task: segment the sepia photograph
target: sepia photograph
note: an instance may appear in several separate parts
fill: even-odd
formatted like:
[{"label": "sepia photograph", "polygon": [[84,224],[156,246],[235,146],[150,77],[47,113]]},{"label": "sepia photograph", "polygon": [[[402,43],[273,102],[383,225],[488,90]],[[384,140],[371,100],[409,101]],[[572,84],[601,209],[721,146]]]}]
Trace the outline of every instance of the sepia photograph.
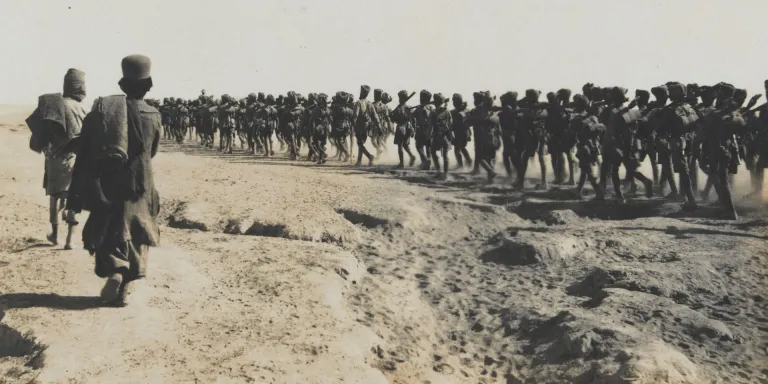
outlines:
[{"label": "sepia photograph", "polygon": [[0,1],[0,254],[0,384],[254,383],[291,384],[768,384],[768,157],[768,0],[678,0],[217,0],[8,0]]}]

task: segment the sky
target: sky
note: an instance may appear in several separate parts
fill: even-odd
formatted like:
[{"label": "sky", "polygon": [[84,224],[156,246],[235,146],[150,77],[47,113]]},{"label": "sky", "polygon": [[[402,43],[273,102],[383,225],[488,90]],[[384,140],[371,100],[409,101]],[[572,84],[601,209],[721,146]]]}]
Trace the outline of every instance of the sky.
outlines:
[{"label": "sky", "polygon": [[0,2],[0,102],[4,104],[35,104],[39,94],[61,91],[62,78],[69,67],[86,71],[88,98],[121,93],[117,84],[121,76],[120,61],[125,56],[140,52],[153,60],[152,75],[155,86],[146,97],[159,98],[168,96],[194,98],[205,88],[209,94],[242,97],[253,91],[278,94],[293,90],[301,93],[346,91],[356,93],[362,83],[395,94],[401,89],[416,91],[426,89],[446,95],[458,92],[469,98],[476,89],[497,93],[537,88],[545,93],[566,87],[577,93],[585,82],[645,89],[670,81],[705,84],[727,81],[754,93],[764,93],[763,81],[768,78],[768,1],[764,0],[547,0],[525,1],[501,0],[268,0],[166,1],[46,0],[6,0]]}]

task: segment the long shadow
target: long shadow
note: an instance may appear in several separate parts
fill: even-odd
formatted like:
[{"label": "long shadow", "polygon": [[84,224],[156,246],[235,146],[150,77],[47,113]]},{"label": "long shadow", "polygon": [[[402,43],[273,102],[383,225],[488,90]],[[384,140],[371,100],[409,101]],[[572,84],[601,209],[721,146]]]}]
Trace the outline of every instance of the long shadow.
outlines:
[{"label": "long shadow", "polygon": [[50,248],[55,246],[53,244],[45,243],[36,243],[30,245],[18,248],[11,251],[11,253],[20,253],[26,251],[30,249],[39,248]]},{"label": "long shadow", "polygon": [[99,297],[75,296],[62,296],[55,294],[19,293],[0,295],[0,308],[5,309],[28,308],[47,308],[67,310],[84,310],[100,308],[106,306]]},{"label": "long shadow", "polygon": [[713,230],[701,228],[686,228],[682,229],[673,227],[664,229],[660,228],[636,227],[618,227],[615,229],[631,231],[651,231],[662,232],[667,234],[684,235],[688,234],[697,235],[717,235],[730,236],[745,237],[759,239],[768,239],[768,236],[764,236],[746,233]]}]

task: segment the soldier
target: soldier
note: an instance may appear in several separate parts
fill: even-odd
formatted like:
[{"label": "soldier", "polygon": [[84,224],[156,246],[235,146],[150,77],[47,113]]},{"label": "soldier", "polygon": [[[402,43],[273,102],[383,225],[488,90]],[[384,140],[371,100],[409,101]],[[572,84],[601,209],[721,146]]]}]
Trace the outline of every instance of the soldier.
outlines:
[{"label": "soldier", "polygon": [[279,116],[274,97],[272,94],[266,96],[263,105],[257,112],[257,117],[259,124],[259,134],[264,147],[264,153],[265,157],[275,156],[274,155],[272,136],[276,131],[278,126],[278,116]]},{"label": "soldier", "polygon": [[524,156],[520,163],[520,168],[518,172],[518,188],[524,188],[521,184],[524,180],[527,169],[528,160],[536,154],[539,160],[541,175],[541,181],[537,189],[547,189],[547,168],[545,159],[545,155],[548,151],[547,146],[548,135],[546,129],[547,112],[544,105],[539,103],[540,91],[533,89],[527,89],[525,98],[519,103],[520,115],[520,127],[522,139],[525,144]]},{"label": "soldier", "polygon": [[609,172],[610,174],[616,197],[620,202],[625,202],[621,186],[621,181],[619,177],[619,167],[623,164],[628,174],[644,184],[647,198],[652,196],[652,181],[639,172],[639,149],[635,147],[634,135],[636,130],[636,123],[641,117],[640,112],[633,109],[637,102],[636,98],[626,108],[623,104],[627,101],[626,94],[626,89],[619,87],[613,87],[609,95],[610,106],[608,119],[609,123],[602,140],[604,158],[601,170],[600,189],[605,191]]},{"label": "soldier", "polygon": [[454,92],[452,99],[454,109],[451,110],[453,126],[452,128],[454,140],[453,139],[454,151],[457,162],[458,168],[463,168],[466,162],[466,165],[471,167],[473,163],[471,158],[467,150],[467,145],[471,140],[471,130],[466,126],[464,121],[466,116],[467,103],[465,102],[460,94]]},{"label": "soldier", "polygon": [[177,113],[176,127],[177,135],[177,143],[183,143],[189,126],[189,111],[185,104],[183,100],[178,100]]},{"label": "soldier", "polygon": [[693,134],[697,125],[698,115],[691,105],[686,102],[687,94],[687,90],[685,85],[676,82],[672,82],[667,85],[671,104],[666,108],[669,112],[665,115],[670,119],[662,126],[668,130],[666,136],[670,138],[670,149],[674,172],[679,174],[680,188],[686,200],[685,208],[695,208],[696,204],[693,191],[689,167]]},{"label": "soldier", "polygon": [[420,104],[413,112],[415,135],[415,141],[416,149],[421,160],[421,169],[427,170],[431,168],[431,161],[429,157],[431,150],[432,120],[431,116],[434,112],[434,105],[431,105],[432,93],[423,89],[420,93]]},{"label": "soldier", "polygon": [[337,150],[337,159],[344,162],[349,161],[350,157],[346,147],[346,138],[351,130],[351,116],[353,112],[348,105],[346,92],[338,91],[334,97],[331,108],[332,114],[332,126],[331,141]]},{"label": "soldier", "polygon": [[75,151],[72,147],[81,131],[83,120],[86,113],[81,101],[86,97],[85,78],[85,73],[76,69],[69,69],[64,77],[62,94],[49,94],[40,96],[38,106],[26,121],[32,132],[32,137],[30,141],[30,148],[38,153],[42,152],[45,156],[43,186],[49,199],[49,219],[52,231],[46,238],[54,245],[58,245],[58,227],[60,214],[68,226],[65,249],[72,249],[71,240],[74,228],[78,223],[74,211],[65,209],[67,198],[69,193],[73,175],[73,167],[76,160]]},{"label": "soldier", "polygon": [[452,116],[447,107],[447,103],[449,100],[439,93],[435,93],[433,97],[435,109],[431,115],[432,136],[430,145],[431,149],[431,156],[437,170],[441,170],[437,152],[441,152],[443,163],[443,172],[441,178],[447,178],[449,164],[448,155],[453,138],[452,125],[453,127]]},{"label": "soldier", "polygon": [[[370,91],[370,87],[364,84],[360,89],[360,98],[354,105],[353,114],[354,128],[354,132],[358,147],[358,153],[356,166],[360,166],[363,154],[369,159],[369,166],[373,164],[374,157],[365,147],[371,125],[378,125],[379,121],[371,104],[367,99]],[[349,153],[353,153],[352,148]]]},{"label": "soldier", "polygon": [[[506,170],[508,177],[512,178],[515,173],[520,174],[520,161],[527,161],[523,157],[524,148],[521,148],[524,138],[518,138],[518,116],[517,103],[518,93],[510,91],[501,95],[500,99],[502,107],[498,115],[500,123],[503,150],[502,155],[502,161]],[[519,180],[514,184],[519,185]],[[515,170],[513,173],[513,166]]]},{"label": "soldier", "polygon": [[296,134],[299,130],[300,119],[304,112],[304,108],[299,103],[299,97],[296,93],[291,91],[287,95],[284,100],[284,106],[280,120],[281,130],[289,150],[291,160],[297,160],[299,155],[299,150],[297,142]]},{"label": "soldier", "polygon": [[[154,182],[151,160],[157,152],[160,137],[161,117],[159,112],[142,100],[152,86],[150,74],[150,58],[140,55],[131,55],[122,60],[123,78],[118,82],[126,96],[112,96],[98,99],[97,103],[103,107],[93,109],[85,119],[82,132],[82,145],[77,157],[73,179],[74,195],[68,202],[68,208],[78,212],[82,209],[90,210],[90,214],[83,229],[83,240],[85,248],[95,257],[95,271],[98,276],[108,279],[101,292],[101,297],[105,302],[116,305],[126,305],[130,294],[138,282],[145,277],[149,247],[158,245],[160,236],[156,219],[159,213],[160,201]],[[101,142],[111,136],[97,135],[102,124],[106,124],[107,128],[125,130],[124,134],[112,137],[127,137],[127,142]],[[127,121],[122,123],[111,117],[127,114]],[[122,148],[119,152],[101,152],[105,148]],[[107,113],[99,113],[103,108]]]},{"label": "soldier", "polygon": [[546,127],[549,139],[549,143],[548,147],[555,176],[554,184],[565,184],[565,176],[566,166],[568,167],[569,175],[568,184],[575,185],[573,169],[574,164],[571,152],[572,144],[568,135],[568,127],[569,123],[568,114],[566,107],[570,100],[571,91],[567,89],[560,89],[557,94],[551,92],[547,94],[548,100]]},{"label": "soldier", "polygon": [[[637,128],[633,140],[633,148],[637,150],[638,156],[638,161],[642,164],[648,156],[648,149],[646,144],[650,141],[653,134],[652,125],[648,123],[650,93],[645,90],[637,89],[635,93],[635,98],[638,110],[642,116],[637,122]],[[630,193],[636,193],[637,189],[637,185],[635,179],[632,175],[625,175],[625,182],[630,184]]]},{"label": "soldier", "polygon": [[233,122],[234,115],[237,109],[236,104],[237,102],[229,95],[222,95],[221,104],[218,109],[218,113],[220,145],[219,151],[229,154],[231,154],[233,149],[233,144],[235,129]]},{"label": "soldier", "polygon": [[593,167],[597,164],[598,154],[596,145],[598,138],[605,129],[605,125],[601,124],[596,116],[590,113],[589,106],[589,101],[585,96],[576,94],[573,102],[574,108],[569,117],[569,130],[576,139],[576,155],[580,169],[580,176],[575,191],[577,195],[581,198],[583,188],[586,181],[589,181],[596,195],[596,200],[604,200],[604,191],[599,185],[593,171]]},{"label": "soldier", "polygon": [[492,182],[496,175],[492,164],[495,159],[496,153],[501,144],[501,129],[498,116],[492,112],[493,99],[488,91],[473,93],[475,107],[471,112],[467,114],[465,121],[467,125],[473,127],[478,150],[475,161],[487,172],[489,182]]},{"label": "soldier", "polygon": [[325,147],[331,130],[332,122],[332,112],[328,105],[327,95],[321,92],[316,98],[316,106],[312,111],[310,123],[312,134],[311,148],[315,150],[317,154],[317,164],[324,164],[327,159],[327,155],[325,151]]},{"label": "soldier", "polygon": [[699,124],[699,128],[693,142],[693,149],[701,152],[701,163],[708,175],[707,185],[714,185],[721,204],[728,210],[730,218],[736,220],[738,216],[735,210],[730,189],[730,174],[735,174],[738,163],[738,151],[734,136],[735,132],[745,126],[745,122],[732,98],[735,89],[731,84],[721,83],[716,86],[717,100],[714,111],[703,117]]},{"label": "soldier", "polygon": [[[756,131],[754,141],[754,153],[757,158],[755,165],[755,177],[752,186],[754,191],[749,195],[762,198],[763,194],[764,174],[765,168],[768,168],[768,103],[765,103],[755,110],[759,113],[758,117],[755,119],[754,124]],[[768,98],[768,80],[764,81],[765,93]]]},{"label": "soldier", "polygon": [[415,134],[412,124],[412,116],[411,111],[406,105],[410,97],[405,89],[398,92],[398,106],[391,112],[391,119],[395,125],[394,144],[398,146],[399,165],[396,167],[400,169],[404,168],[404,150],[410,157],[409,167],[414,165],[416,158],[412,153],[409,146],[411,137]]},{"label": "soldier", "polygon": [[[668,132],[664,126],[665,122],[663,118],[664,114],[658,111],[650,113],[649,122],[653,127],[653,142],[649,147],[649,155],[654,173],[658,172],[657,167],[654,161],[661,166],[661,171],[659,179],[658,193],[663,196],[665,183],[669,185],[671,193],[667,198],[677,198],[679,195],[675,178],[671,165],[671,153],[669,141]],[[657,87],[653,87],[650,92],[655,96],[655,101],[650,103],[649,110],[661,110],[666,108],[669,97],[668,87],[665,84]]]},{"label": "soldier", "polygon": [[377,88],[374,91],[374,99],[371,105],[373,109],[373,113],[377,115],[378,124],[372,124],[369,135],[371,139],[371,142],[376,151],[375,159],[378,159],[383,151],[383,140],[385,128],[384,126],[385,122],[383,118],[386,112],[383,107],[382,99],[383,91]]}]

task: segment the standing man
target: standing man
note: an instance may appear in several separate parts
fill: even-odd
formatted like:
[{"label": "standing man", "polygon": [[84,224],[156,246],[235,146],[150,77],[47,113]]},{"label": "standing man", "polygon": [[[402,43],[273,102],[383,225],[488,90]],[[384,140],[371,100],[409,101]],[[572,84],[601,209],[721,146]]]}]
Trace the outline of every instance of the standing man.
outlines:
[{"label": "standing man", "polygon": [[467,104],[463,99],[462,95],[454,92],[452,99],[454,109],[451,110],[453,126],[452,128],[454,137],[453,146],[454,144],[454,152],[457,160],[458,168],[463,168],[465,163],[470,167],[472,166],[472,159],[469,154],[466,147],[471,139],[471,130],[463,123],[467,113]]},{"label": "standing man", "polygon": [[[374,156],[364,147],[367,140],[371,124],[379,124],[378,120],[372,105],[367,99],[371,88],[367,85],[362,85],[360,91],[360,97],[354,106],[353,112],[354,132],[358,147],[358,153],[356,166],[360,166],[363,154],[369,159],[369,166],[373,164]],[[354,153],[351,149],[349,153]]]},{"label": "standing man", "polygon": [[452,115],[446,106],[448,100],[439,93],[435,93],[433,97],[435,108],[434,112],[431,116],[431,124],[433,128],[431,140],[431,156],[437,170],[440,171],[440,166],[438,152],[441,154],[443,162],[443,172],[440,177],[447,179],[449,162],[448,155],[453,139],[452,124]]},{"label": "standing man", "polygon": [[64,211],[67,197],[70,187],[75,159],[75,155],[69,147],[70,142],[80,134],[84,117],[86,113],[81,103],[86,96],[85,81],[85,73],[76,69],[69,69],[64,77],[63,94],[48,94],[40,97],[38,107],[26,121],[34,133],[30,143],[32,150],[45,153],[45,162],[44,187],[49,198],[49,212],[52,231],[46,238],[54,245],[58,244],[58,233],[59,215],[63,214],[64,221],[68,224],[68,228],[65,249],[72,249],[71,240],[74,227],[77,223],[74,212],[68,210]]},{"label": "standing man", "polygon": [[130,55],[122,60],[122,79],[118,82],[125,95],[111,96],[97,99],[92,110],[83,121],[82,143],[75,166],[72,185],[73,196],[68,200],[68,208],[78,212],[82,209],[89,210],[90,214],[83,230],[84,247],[95,257],[95,274],[108,280],[100,293],[103,302],[120,306],[127,305],[129,296],[135,286],[146,274],[148,247],[159,245],[160,235],[156,220],[160,205],[159,196],[154,184],[151,160],[157,151],[161,133],[161,113],[142,100],[153,84],[150,74],[151,62],[148,57],[141,55]]},{"label": "standing man", "polygon": [[411,112],[406,104],[411,97],[405,89],[398,92],[398,106],[391,112],[391,119],[396,125],[394,137],[394,144],[398,146],[398,151],[399,163],[397,168],[401,169],[405,167],[404,162],[404,150],[410,156],[409,167],[415,163],[415,157],[412,153],[409,146],[410,140],[414,133],[412,123],[412,117]]}]

